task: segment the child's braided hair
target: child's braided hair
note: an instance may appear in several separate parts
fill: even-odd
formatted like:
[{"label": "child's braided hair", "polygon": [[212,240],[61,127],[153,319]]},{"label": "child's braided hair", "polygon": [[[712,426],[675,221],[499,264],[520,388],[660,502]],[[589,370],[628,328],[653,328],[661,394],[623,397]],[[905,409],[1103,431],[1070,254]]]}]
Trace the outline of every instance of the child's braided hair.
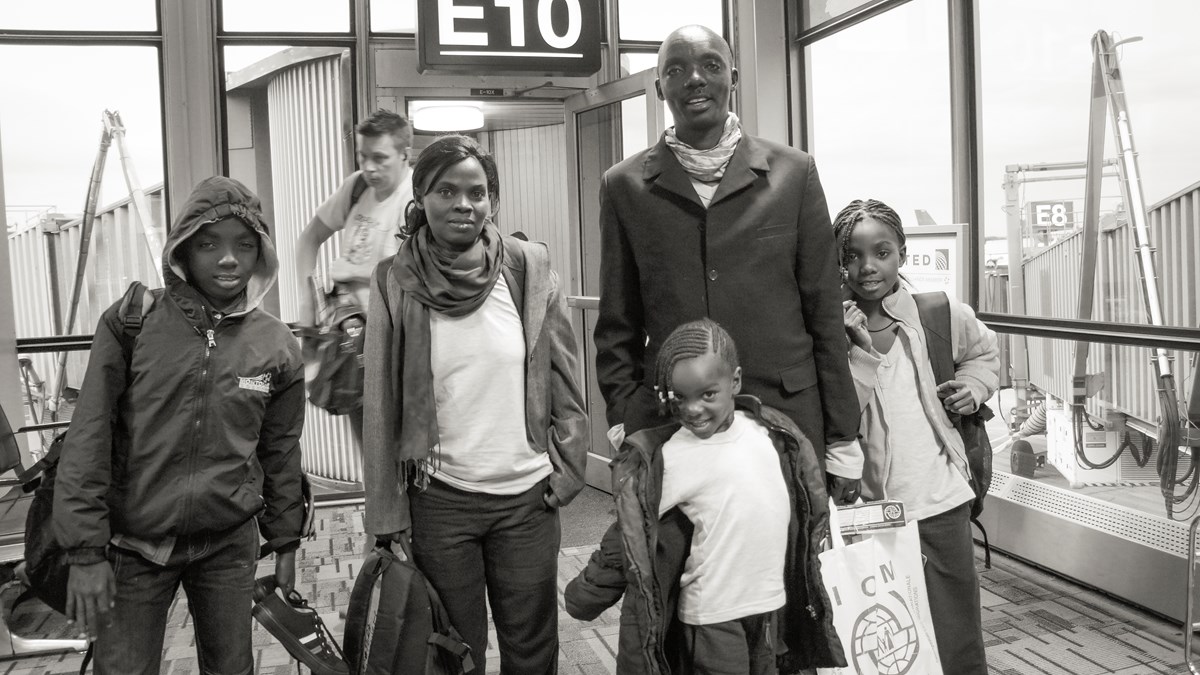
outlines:
[{"label": "child's braided hair", "polygon": [[682,361],[712,353],[720,357],[732,371],[740,366],[735,345],[730,335],[722,326],[707,317],[680,325],[667,337],[659,351],[656,360],[654,384],[660,415],[671,415],[670,402],[674,397],[672,378],[675,366]]},{"label": "child's braided hair", "polygon": [[865,200],[854,200],[841,210],[834,220],[834,229],[835,237],[838,243],[839,259],[839,264],[844,268],[848,254],[849,240],[855,227],[868,216],[889,227],[895,232],[900,247],[904,248],[906,239],[900,217],[891,207],[880,201],[872,199]]}]

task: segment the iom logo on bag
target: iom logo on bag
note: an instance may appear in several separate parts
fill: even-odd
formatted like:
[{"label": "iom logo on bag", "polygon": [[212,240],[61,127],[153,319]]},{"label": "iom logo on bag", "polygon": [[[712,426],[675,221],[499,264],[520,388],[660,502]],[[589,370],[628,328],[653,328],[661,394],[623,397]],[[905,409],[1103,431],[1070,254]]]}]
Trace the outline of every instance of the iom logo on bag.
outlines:
[{"label": "iom logo on bag", "polygon": [[902,596],[893,590],[879,597],[880,602],[867,609],[857,618],[853,630],[851,649],[857,673],[878,673],[882,675],[906,675],[916,663],[920,650],[920,634]]}]

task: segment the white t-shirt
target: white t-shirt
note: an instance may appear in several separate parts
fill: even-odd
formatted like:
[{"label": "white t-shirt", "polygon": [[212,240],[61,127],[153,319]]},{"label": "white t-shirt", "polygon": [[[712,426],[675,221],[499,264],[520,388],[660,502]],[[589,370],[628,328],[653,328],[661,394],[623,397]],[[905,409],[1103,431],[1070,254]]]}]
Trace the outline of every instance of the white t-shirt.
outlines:
[{"label": "white t-shirt", "polygon": [[333,280],[347,285],[354,293],[361,307],[366,308],[369,294],[369,280],[378,262],[396,253],[399,248],[399,227],[403,220],[405,210],[412,199],[411,171],[408,171],[395,190],[382,201],[377,200],[375,191],[369,187],[361,194],[357,202],[351,204],[353,188],[360,172],[351,175],[328,200],[318,207],[316,215],[331,231],[342,232],[340,255],[331,265],[330,275]]},{"label": "white t-shirt", "polygon": [[783,574],[791,504],[778,455],[765,427],[738,411],[729,429],[702,440],[683,427],[663,446],[664,472],[659,516],[677,505],[695,526],[690,552],[681,581],[678,617],[689,625],[713,624],[772,611],[786,604]]},{"label": "white t-shirt", "polygon": [[701,181],[693,177],[689,176],[692,185],[705,208],[709,207],[713,197],[719,185],[720,181],[710,182]]},{"label": "white t-shirt", "polygon": [[951,463],[949,456],[938,440],[919,398],[915,365],[906,346],[907,340],[899,335],[887,354],[883,354],[878,371],[878,389],[889,429],[890,459],[886,483],[887,497],[904,501],[906,517],[909,521],[916,521],[943,513],[973,498],[974,494],[965,478]]},{"label": "white t-shirt", "polygon": [[522,321],[504,277],[500,275],[488,298],[476,311],[462,317],[450,317],[435,311],[430,312],[431,360],[440,444],[440,466],[431,472],[433,476],[455,487],[468,491],[508,495],[523,493],[552,472],[549,454],[533,450],[528,440],[525,421],[525,344]]}]

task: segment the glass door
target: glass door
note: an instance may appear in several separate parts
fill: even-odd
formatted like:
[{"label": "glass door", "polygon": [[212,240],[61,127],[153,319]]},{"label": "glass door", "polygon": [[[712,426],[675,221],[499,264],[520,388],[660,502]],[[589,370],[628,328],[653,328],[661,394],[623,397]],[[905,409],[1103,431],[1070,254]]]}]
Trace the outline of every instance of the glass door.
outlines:
[{"label": "glass door", "polygon": [[568,165],[571,174],[569,181],[569,211],[571,219],[572,273],[570,302],[581,355],[582,385],[591,424],[591,442],[586,477],[588,485],[611,492],[608,463],[616,453],[608,442],[605,406],[595,378],[595,350],[592,338],[598,306],[600,253],[599,186],[605,171],[622,160],[655,144],[667,124],[667,111],[654,90],[655,70],[649,69],[574,95],[565,101]]}]

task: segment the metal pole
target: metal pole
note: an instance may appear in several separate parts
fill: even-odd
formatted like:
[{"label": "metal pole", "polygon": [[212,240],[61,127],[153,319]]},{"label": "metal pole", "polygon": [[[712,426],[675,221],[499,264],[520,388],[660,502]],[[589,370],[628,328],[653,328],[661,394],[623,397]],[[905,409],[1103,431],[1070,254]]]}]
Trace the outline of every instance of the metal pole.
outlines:
[{"label": "metal pole", "polygon": [[[71,300],[69,304],[64,335],[72,334],[74,326],[85,273],[100,186],[107,153],[112,138],[106,128],[102,133],[98,152],[88,184],[85,206],[80,225],[80,241]],[[64,351],[60,353],[53,391],[57,410],[61,405],[62,393],[65,387],[65,371],[68,353]]]},{"label": "metal pole", "polygon": [[[140,221],[152,262],[160,263],[163,251],[163,245],[159,237],[145,194],[142,189],[125,142],[125,130],[119,112],[105,110],[104,115],[104,123],[107,132],[116,142],[124,176],[134,208]],[[161,265],[152,265],[158,281],[163,282]]]},{"label": "metal pole", "polygon": [[[1021,167],[1009,164],[1006,168],[1004,184],[1005,194],[1005,210],[1007,218],[1009,312],[1023,317],[1026,313],[1023,259],[1023,233],[1019,191]],[[1012,425],[1018,425],[1028,417],[1028,387],[1029,377],[1027,336],[1012,333],[1010,340],[1011,383],[1015,397]]]},{"label": "metal pole", "polygon": [[[1099,231],[1099,210],[1103,175],[1104,129],[1107,107],[1107,101],[1102,64],[1103,55],[1095,50],[1092,74],[1085,181],[1081,274],[1076,319],[1091,320],[1093,312]],[[1072,386],[1072,403],[1075,415],[1082,415],[1087,396],[1087,361],[1090,350],[1090,341],[1077,341],[1075,347]]]},{"label": "metal pole", "polygon": [[[1098,31],[1093,38],[1093,50],[1101,67],[1118,153],[1122,192],[1126,202],[1136,244],[1136,256],[1142,278],[1143,297],[1151,325],[1164,326],[1158,282],[1140,177],[1129,112],[1115,44],[1105,31]],[[1183,497],[1175,497],[1176,472],[1179,453],[1180,421],[1176,388],[1169,356],[1164,348],[1155,348],[1153,361],[1156,371],[1161,414],[1158,430],[1160,488],[1165,501],[1168,517],[1174,517],[1174,505],[1187,499],[1195,485],[1191,486]],[[1142,38],[1132,38],[1122,42],[1138,41]]]},{"label": "metal pole", "polygon": [[1200,526],[1200,516],[1192,520],[1189,528],[1187,561],[1188,565],[1185,604],[1184,639],[1184,651],[1185,661],[1191,675],[1200,675],[1200,671],[1192,655],[1192,642],[1194,632],[1197,628],[1194,617],[1195,568],[1196,562],[1197,531]]}]

